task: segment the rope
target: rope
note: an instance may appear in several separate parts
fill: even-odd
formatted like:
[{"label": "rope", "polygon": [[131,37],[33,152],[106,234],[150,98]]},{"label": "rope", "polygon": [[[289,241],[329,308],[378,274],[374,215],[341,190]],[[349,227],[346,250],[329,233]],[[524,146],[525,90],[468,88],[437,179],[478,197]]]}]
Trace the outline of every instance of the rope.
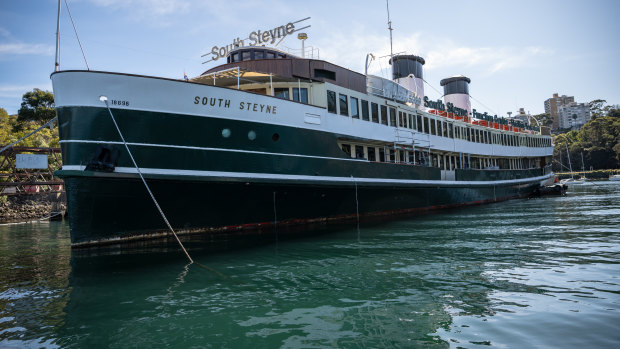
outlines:
[{"label": "rope", "polygon": [[38,132],[42,129],[46,127],[50,124],[54,122],[57,118],[58,117],[54,117],[43,125],[35,130],[31,132],[25,136],[14,142],[4,147],[0,150],[0,153],[4,152],[7,149],[18,143],[34,134]]},{"label": "rope", "polygon": [[87,62],[83,48],[77,32],[75,24],[70,11],[66,0],[64,0],[71,22],[73,26],[74,31],[76,35],[76,38],[80,47],[85,63],[87,67],[87,70],[91,70],[90,69]]},{"label": "rope", "polygon": [[181,248],[189,260],[190,264],[194,263],[193,259],[190,256],[178,237],[158,203],[143,176],[141,171],[136,162],[131,152],[117,123],[109,106],[107,97],[103,96],[100,96],[100,100],[105,103],[110,115],[113,122],[133,163],[141,179],[147,190],[157,209],[168,227],[173,234]]},{"label": "rope", "polygon": [[15,225],[32,223],[39,222],[44,220],[48,220],[59,215],[62,215],[62,213],[56,212],[58,213],[45,217],[44,217],[34,220],[19,222],[4,223],[0,224],[0,226]]}]

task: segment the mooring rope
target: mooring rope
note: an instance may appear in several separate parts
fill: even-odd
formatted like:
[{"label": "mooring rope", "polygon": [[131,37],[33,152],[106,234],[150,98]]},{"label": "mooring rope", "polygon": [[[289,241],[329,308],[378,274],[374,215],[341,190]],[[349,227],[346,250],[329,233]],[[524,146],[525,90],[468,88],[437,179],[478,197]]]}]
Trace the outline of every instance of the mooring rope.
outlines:
[{"label": "mooring rope", "polygon": [[108,110],[112,120],[130,157],[141,179],[147,190],[157,209],[168,227],[173,234],[183,251],[189,260],[191,265],[194,262],[178,237],[158,203],[146,181],[131,152],[117,123],[109,106],[108,100],[107,96],[100,96],[100,101],[104,102]]},{"label": "mooring rope", "polygon": [[54,214],[49,216],[40,218],[38,219],[20,222],[14,222],[4,223],[0,223],[0,226],[16,225],[32,223],[40,222],[46,220],[48,220],[59,215],[61,215],[63,214],[58,212]]}]

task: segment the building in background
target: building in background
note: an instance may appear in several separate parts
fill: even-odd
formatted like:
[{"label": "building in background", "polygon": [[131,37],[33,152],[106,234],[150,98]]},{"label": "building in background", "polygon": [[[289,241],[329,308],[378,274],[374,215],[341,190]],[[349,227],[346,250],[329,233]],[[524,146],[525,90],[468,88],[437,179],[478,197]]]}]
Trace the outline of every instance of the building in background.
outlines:
[{"label": "building in background", "polygon": [[552,130],[556,130],[560,128],[559,122],[559,118],[558,107],[564,105],[574,102],[574,97],[565,95],[559,96],[558,93],[554,93],[552,98],[548,99],[544,102],[545,113],[549,114],[552,120]]},{"label": "building in background", "polygon": [[558,123],[559,129],[571,129],[576,130],[580,129],[583,125],[589,121],[591,116],[590,111],[589,105],[586,103],[577,103],[574,102],[558,106]]}]

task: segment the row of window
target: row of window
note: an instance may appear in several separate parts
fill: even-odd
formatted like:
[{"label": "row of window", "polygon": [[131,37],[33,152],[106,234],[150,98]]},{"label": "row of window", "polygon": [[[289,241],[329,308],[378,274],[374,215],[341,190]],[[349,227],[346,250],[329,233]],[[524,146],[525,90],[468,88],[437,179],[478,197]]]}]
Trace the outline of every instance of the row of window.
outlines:
[{"label": "row of window", "polygon": [[274,88],[274,96],[278,98],[290,100],[291,92],[292,89],[292,100],[307,104],[308,102],[308,88],[291,88],[285,87],[287,88]]},{"label": "row of window", "polygon": [[358,101],[358,98],[327,90],[327,106],[328,112],[347,116],[390,126],[408,128],[418,132],[437,136],[467,140],[472,142],[512,146],[545,147],[551,146],[551,140],[547,138],[538,138],[522,135],[499,133],[477,128],[460,126],[446,121],[428,117],[418,114],[412,114],[401,111],[397,112],[395,108],[371,102],[369,107],[369,102],[365,100]]},{"label": "row of window", "polygon": [[265,49],[258,49],[255,48],[251,49],[240,50],[232,53],[227,57],[227,63],[231,63],[250,60],[271,59],[279,59],[290,58],[287,54],[271,50]]},{"label": "row of window", "polygon": [[419,165],[425,166],[438,167],[444,170],[467,169],[527,169],[540,168],[540,160],[533,158],[501,158],[479,157],[471,156],[467,154],[438,154],[430,152],[426,149],[407,150],[386,146],[372,146],[348,143],[341,143],[340,146],[343,152],[354,158],[363,159],[374,162],[384,162]]}]

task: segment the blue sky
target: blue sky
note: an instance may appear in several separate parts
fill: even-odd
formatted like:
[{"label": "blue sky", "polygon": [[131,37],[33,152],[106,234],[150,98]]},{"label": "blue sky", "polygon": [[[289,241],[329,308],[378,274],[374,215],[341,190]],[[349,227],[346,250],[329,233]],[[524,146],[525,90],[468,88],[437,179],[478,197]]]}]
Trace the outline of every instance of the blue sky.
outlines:
[{"label": "blue sky", "polygon": [[[426,59],[425,78],[433,87],[425,86],[426,94],[433,99],[441,97],[439,82],[442,78],[462,74],[471,78],[470,92],[473,108],[499,115],[522,107],[535,114],[544,112],[543,102],[554,93],[572,95],[579,103],[601,98],[612,104],[620,104],[620,91],[618,62],[620,55],[620,0],[528,0],[514,1],[390,0],[390,12],[393,30],[394,51],[420,55]],[[371,53],[378,57],[390,54],[385,1],[352,1],[134,0],[67,0],[89,65],[92,70],[114,71],[182,79],[185,71],[191,78],[212,67],[216,63],[202,64],[211,47],[228,44],[236,37],[245,38],[251,31],[268,29],[310,16],[306,45],[319,48],[320,58],[362,73],[366,54]],[[24,93],[36,87],[51,90],[50,74],[53,70],[57,0],[0,0],[0,105],[10,113],[17,113]],[[61,22],[61,69],[86,69],[85,64],[63,2]],[[370,72],[386,76],[388,62],[380,59],[371,63]],[[299,48],[301,43],[294,37],[289,37],[277,47]]]}]

